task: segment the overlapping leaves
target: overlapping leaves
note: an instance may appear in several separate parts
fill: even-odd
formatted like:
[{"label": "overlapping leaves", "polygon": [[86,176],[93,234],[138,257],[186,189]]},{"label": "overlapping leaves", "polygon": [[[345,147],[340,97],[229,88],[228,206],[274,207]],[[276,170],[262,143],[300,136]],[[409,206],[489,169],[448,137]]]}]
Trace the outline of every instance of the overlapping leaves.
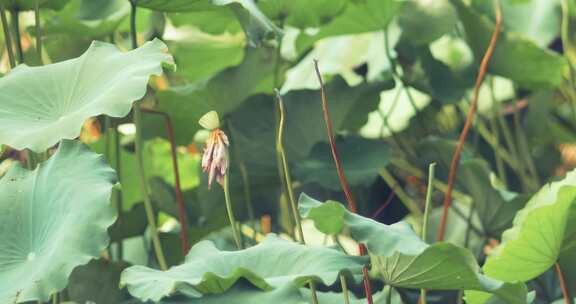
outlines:
[{"label": "overlapping leaves", "polygon": [[[561,256],[571,256],[576,248],[572,245],[576,239],[576,227],[573,220],[576,214],[576,171],[571,171],[563,180],[546,185],[530,199],[526,206],[516,214],[512,227],[503,233],[501,245],[489,256],[483,268],[485,274],[504,281],[528,281],[542,274],[556,263]],[[469,303],[485,303],[488,296],[484,294],[470,292],[466,297]]]},{"label": "overlapping leaves", "polygon": [[303,218],[309,218],[318,223],[319,219],[330,222],[331,226],[315,225],[318,229],[327,234],[339,233],[344,228],[348,229],[352,237],[357,241],[365,244],[371,256],[373,275],[382,279],[385,283],[398,287],[435,289],[444,290],[480,290],[492,293],[505,300],[509,303],[525,303],[526,298],[526,288],[522,283],[514,284],[501,282],[483,275],[479,272],[479,267],[472,253],[467,250],[448,243],[439,243],[428,245],[420,239],[407,223],[401,222],[391,225],[386,225],[349,212],[340,204],[336,202],[321,203],[303,194],[299,201],[299,210]]},{"label": "overlapping leaves", "polygon": [[127,286],[132,295],[143,300],[152,300],[157,301],[176,292],[199,297],[205,294],[221,293],[227,291],[241,278],[246,279],[255,286],[264,290],[270,290],[291,284],[300,287],[313,280],[321,284],[331,285],[338,281],[339,273],[360,274],[363,265],[367,262],[366,258],[347,256],[339,251],[323,247],[311,247],[284,240],[274,235],[269,235],[263,242],[253,247],[239,251],[219,251],[211,241],[203,241],[195,245],[187,255],[185,263],[165,271],[161,271],[141,266],[134,266],[127,269],[123,272],[121,283]]}]

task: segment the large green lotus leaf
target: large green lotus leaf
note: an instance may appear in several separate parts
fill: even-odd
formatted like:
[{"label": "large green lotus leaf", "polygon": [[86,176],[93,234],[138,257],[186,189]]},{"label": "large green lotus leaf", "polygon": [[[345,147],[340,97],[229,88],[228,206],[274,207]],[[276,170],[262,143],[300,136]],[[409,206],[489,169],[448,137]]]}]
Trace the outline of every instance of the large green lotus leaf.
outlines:
[{"label": "large green lotus leaf", "polygon": [[[282,85],[281,93],[285,94],[290,91],[306,89],[320,90],[320,85],[313,69],[315,60],[320,59],[319,67],[322,74],[326,79],[331,79],[335,76],[343,77],[349,86],[355,86],[366,80],[370,82],[381,81],[389,77],[391,80],[390,64],[387,58],[378,55],[385,53],[384,35],[382,31],[366,33],[343,35],[322,39],[315,44],[313,49],[308,52],[294,65],[285,73],[286,79]],[[400,34],[398,27],[394,27],[389,38],[391,46],[395,45]],[[365,64],[367,65],[367,71],[364,76],[359,74],[355,69]]]},{"label": "large green lotus leaf", "polygon": [[83,0],[81,1],[71,1],[60,11],[52,14],[48,18],[47,13],[44,14],[47,19],[43,26],[43,32],[50,36],[61,33],[73,36],[82,37],[95,37],[93,38],[103,37],[113,32],[119,25],[130,13],[130,6],[129,1],[121,0]]},{"label": "large green lotus leaf", "polygon": [[[434,57],[431,51],[426,45],[413,50],[418,54],[418,59],[422,67],[424,74],[414,73],[420,77],[412,80],[417,87],[428,92],[431,97],[439,100],[443,103],[456,103],[462,100],[467,88],[472,85],[474,79],[471,73],[457,73],[451,69],[448,65]],[[400,45],[404,44],[401,41]]]},{"label": "large green lotus leaf", "polygon": [[[241,158],[252,164],[267,164],[274,167],[276,158],[275,143],[276,136],[274,128],[269,127],[276,125],[276,108],[271,96],[258,95],[249,99],[238,110],[231,114],[228,120],[231,127],[231,134],[236,140]],[[284,147],[290,161],[300,160],[309,156],[313,148],[317,143],[327,141],[325,125],[322,121],[322,111],[319,93],[315,90],[301,90],[290,92],[283,97],[286,110],[284,140]],[[342,78],[336,76],[327,86],[327,94],[329,101],[331,119],[335,130],[344,130],[351,120],[365,122],[369,113],[377,107],[379,92],[391,86],[386,82],[364,83],[353,88],[348,86]]]},{"label": "large green lotus leaf", "polygon": [[[388,163],[391,151],[390,147],[384,142],[365,139],[354,136],[350,136],[337,139],[337,145],[339,153],[348,182],[353,186],[364,185],[370,185],[379,175],[379,170],[385,168]],[[307,183],[315,182],[325,187],[336,191],[341,189],[337,172],[330,150],[329,143],[319,143],[313,148],[309,157],[295,164],[293,173],[297,180]]]},{"label": "large green lotus leaf", "polygon": [[[503,16],[503,26],[505,31],[521,33],[535,42],[542,48],[547,48],[559,35],[562,15],[561,14],[560,4],[562,0],[505,0],[500,2]],[[494,6],[490,1],[478,0],[472,0],[472,6],[479,11],[494,18]]]},{"label": "large green lotus leaf", "polygon": [[33,171],[26,170],[19,165],[14,165],[0,181],[0,238],[0,303],[17,303],[34,300],[46,301],[51,294],[66,287],[69,275],[75,267],[86,263],[91,259],[98,256],[105,249],[108,242],[107,228],[112,225],[116,218],[115,209],[108,203],[116,177],[114,171],[106,165],[102,157],[92,152],[79,142],[65,140],[61,143],[57,152]]},{"label": "large green lotus leaf", "polygon": [[[301,194],[299,201],[299,210],[302,217],[311,219],[326,218],[331,218],[333,222],[340,221],[342,226],[348,229],[351,235],[357,242],[365,244],[371,257],[372,269],[372,275],[395,287],[416,288],[424,288],[434,290],[479,290],[489,292],[494,294],[510,303],[525,303],[527,290],[524,284],[520,283],[515,284],[502,282],[482,275],[474,255],[468,250],[449,243],[442,242],[430,245],[421,240],[406,222],[401,222],[391,225],[386,225],[352,213],[345,209],[343,205],[335,202],[324,204],[311,198],[305,194]],[[324,233],[334,233],[333,227]],[[316,227],[322,231],[322,227],[315,222]],[[339,208],[345,211],[335,211]]]},{"label": "large green lotus leaf", "polygon": [[456,11],[449,0],[438,0],[434,1],[420,0],[412,0],[405,3],[400,10],[398,18],[398,24],[402,29],[405,36],[416,44],[427,44],[439,38],[443,35],[452,31],[458,20]]},{"label": "large green lotus leaf", "polygon": [[[174,87],[167,90],[158,92],[159,103],[158,109],[169,114],[174,124],[175,139],[178,144],[186,145],[190,143],[197,131],[201,128],[197,122],[200,117],[210,110],[215,110],[222,117],[239,107],[245,99],[251,95],[265,91],[270,92],[272,88],[272,82],[274,70],[274,52],[272,48],[260,47],[262,48],[247,48],[243,61],[240,65],[226,69],[211,79],[205,84],[197,84]],[[163,120],[150,116],[144,116],[144,135],[148,137],[166,136],[165,129],[157,124]]]},{"label": "large green lotus leaf", "polygon": [[207,80],[219,72],[229,67],[236,66],[242,62],[245,52],[244,48],[246,43],[243,34],[226,34],[215,36],[210,35],[197,31],[190,31],[189,35],[182,39],[167,42],[179,68],[178,74],[182,75],[191,82],[197,82],[203,80]]},{"label": "large green lotus leaf", "polygon": [[350,1],[343,12],[328,23],[321,27],[318,31],[311,35],[305,33],[301,33],[296,40],[296,48],[299,53],[311,46],[314,42],[327,37],[378,31],[384,29],[393,18],[397,12],[401,5],[401,1],[393,0],[368,0],[364,1]]},{"label": "large green lotus leaf", "polygon": [[141,300],[150,300],[157,301],[177,291],[199,295],[221,293],[229,289],[241,278],[248,280],[257,287],[264,290],[270,290],[291,284],[301,287],[312,279],[322,284],[331,285],[338,281],[339,274],[345,272],[351,274],[360,274],[363,266],[368,261],[366,257],[347,256],[342,252],[324,247],[311,247],[284,240],[272,234],[267,236],[263,242],[253,247],[238,251],[219,251],[211,241],[202,241],[190,249],[184,264],[172,268],[166,271],[161,271],[141,266],[134,266],[125,270],[122,275],[121,284],[127,285],[130,293]]},{"label": "large green lotus leaf", "polygon": [[41,8],[46,8],[53,9],[57,10],[62,8],[69,0],[0,0],[4,4],[7,9],[14,9],[18,11],[33,10],[38,2]]},{"label": "large green lotus leaf", "polygon": [[342,13],[346,6],[351,1],[345,0],[318,0],[314,1],[304,0],[265,0],[257,2],[259,6],[266,15],[275,20],[283,20],[285,24],[302,29],[314,27],[319,27],[332,19]]},{"label": "large green lotus leaf", "polygon": [[[563,72],[567,64],[566,60],[560,55],[538,47],[535,43],[518,34],[502,32],[498,40],[488,68],[489,72],[508,78],[525,87],[534,88],[555,87],[561,83]],[[466,32],[467,40],[477,59],[479,61],[487,47],[495,25],[489,18],[474,11],[459,0],[451,0],[457,10]]]},{"label": "large green lotus leaf", "polygon": [[[575,228],[573,220],[576,216],[576,171],[571,171],[563,180],[547,184],[531,198],[523,209],[519,211],[514,219],[512,227],[504,232],[502,236],[502,242],[488,258],[483,268],[485,274],[504,281],[528,281],[542,274],[557,262],[564,248],[571,247],[576,236],[574,232]],[[486,303],[487,294],[469,292],[466,296],[468,303]]]},{"label": "large green lotus leaf", "polygon": [[269,34],[276,35],[280,35],[281,31],[273,22],[269,20],[267,16],[263,14],[253,0],[138,0],[136,5],[158,11],[169,12],[203,11],[213,5],[230,7],[235,14],[251,42],[257,44]]},{"label": "large green lotus leaf", "polygon": [[212,5],[200,8],[191,11],[185,12],[178,12],[168,13],[167,16],[173,25],[178,28],[182,27],[191,26],[195,27],[205,33],[216,35],[222,34],[226,32],[233,34],[242,32],[242,27],[232,8],[225,6],[217,6]]},{"label": "large green lotus leaf", "polygon": [[171,62],[172,58],[166,51],[166,45],[158,39],[145,44],[139,48],[126,53],[119,51],[114,45],[100,42],[93,42],[90,48],[80,57],[62,62],[39,67],[19,66],[0,80],[0,142],[18,149],[28,148],[37,152],[41,152],[52,146],[62,139],[72,139],[78,137],[82,125],[86,118],[102,114],[117,117],[122,117],[128,114],[134,101],[139,99],[145,94],[149,76],[162,74],[162,64]]}]

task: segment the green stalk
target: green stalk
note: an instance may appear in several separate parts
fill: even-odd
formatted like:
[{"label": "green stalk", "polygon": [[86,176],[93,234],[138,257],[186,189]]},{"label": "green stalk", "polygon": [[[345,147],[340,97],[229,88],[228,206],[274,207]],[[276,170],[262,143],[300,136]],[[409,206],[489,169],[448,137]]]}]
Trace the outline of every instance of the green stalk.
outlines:
[{"label": "green stalk", "polygon": [[132,48],[135,49],[138,47],[137,37],[136,26],[136,22],[137,4],[137,0],[129,0],[131,5],[130,24],[130,33]]},{"label": "green stalk", "polygon": [[282,98],[278,90],[276,90],[276,96],[277,98],[280,118],[279,120],[278,133],[277,138],[276,147],[282,166],[282,170],[284,174],[284,179],[293,215],[293,217],[297,227],[299,237],[299,241],[301,244],[305,244],[304,236],[299,213],[297,207],[292,187],[292,183],[285,151],[283,146],[283,142],[284,116],[284,107]]},{"label": "green stalk", "polygon": [[[136,103],[133,108],[135,129],[136,130],[135,139],[135,152],[137,159],[137,169],[140,180],[140,186],[143,193],[145,210],[148,223],[150,227],[152,235],[152,241],[155,253],[160,269],[165,270],[167,269],[167,265],[161,244],[156,223],[156,219],[152,205],[150,200],[148,187],[144,164],[142,130],[142,113],[140,108]],[[133,49],[137,48],[136,33],[136,0],[131,0],[130,30],[132,45]]]},{"label": "green stalk", "polygon": [[309,284],[311,290],[312,296],[312,302],[313,304],[317,304],[319,303],[317,295],[315,282],[312,279]]},{"label": "green stalk", "polygon": [[388,185],[395,192],[397,196],[400,200],[406,207],[413,214],[418,217],[422,217],[422,212],[416,202],[414,202],[398,183],[391,173],[386,169],[384,168],[379,171],[380,175]]},{"label": "green stalk", "polygon": [[342,273],[340,276],[340,280],[343,293],[344,301],[345,304],[350,304],[349,292],[348,290],[346,278]]},{"label": "green stalk", "polygon": [[224,177],[224,183],[223,187],[225,198],[226,207],[229,219],[233,234],[234,240],[236,245],[239,250],[243,249],[240,234],[239,234],[237,222],[236,222],[232,206],[229,190],[229,171],[227,171]]},{"label": "green stalk", "polygon": [[0,17],[2,25],[4,36],[5,44],[9,59],[10,67],[13,68],[17,65],[16,64],[14,54],[12,46],[12,36],[9,28],[8,21],[6,15],[5,5],[1,0],[0,3]]},{"label": "green stalk", "polygon": [[391,286],[389,286],[389,291],[387,297],[386,304],[392,304],[392,295],[393,287]]},{"label": "green stalk", "polygon": [[252,237],[253,240],[255,240],[257,231],[256,230],[257,223],[256,221],[254,208],[252,204],[250,188],[250,183],[248,171],[245,163],[239,159],[239,167],[240,173],[242,180],[246,207],[248,212],[249,220],[252,224],[254,231]]},{"label": "green stalk", "polygon": [[[104,119],[106,141],[105,142],[105,150],[106,158],[116,172],[117,174],[118,181],[121,185],[121,177],[122,173],[121,166],[121,160],[120,137],[115,126],[113,127],[111,117],[105,116]],[[115,187],[113,191],[113,202],[117,209],[118,215],[118,221],[121,222],[124,216],[123,211],[123,201],[121,189]],[[117,260],[123,260],[123,240],[120,238],[117,242]],[[115,160],[111,160],[113,156]]]},{"label": "green stalk", "polygon": [[16,10],[12,10],[11,13],[12,24],[14,32],[14,37],[17,51],[18,59],[18,60],[20,64],[24,63],[24,57],[20,34],[19,16],[19,12]]},{"label": "green stalk", "polygon": [[[300,243],[305,245],[305,241],[301,221],[293,191],[291,178],[286,155],[283,145],[283,132],[285,119],[284,114],[284,107],[282,98],[279,91],[275,89],[276,93],[277,101],[279,112],[279,119],[277,139],[276,145],[277,153],[280,159],[285,183],[285,187],[288,193],[289,200],[293,216],[297,229]],[[318,300],[316,290],[315,283],[312,279],[309,283],[312,295],[313,304],[318,304]]]},{"label": "green stalk", "polygon": [[36,1],[34,10],[35,18],[36,41],[36,47],[40,63],[42,63],[42,30],[40,22],[40,20],[39,1]]},{"label": "green stalk", "polygon": [[[421,238],[426,241],[428,222],[429,222],[429,215],[432,196],[433,188],[433,184],[435,173],[435,168],[436,164],[432,163],[429,167],[428,183],[427,188],[425,203],[425,208],[423,221],[422,225],[422,229]],[[420,297],[421,301],[420,304],[426,304],[426,293],[427,293],[425,289],[421,289]]]},{"label": "green stalk", "polygon": [[140,186],[143,193],[145,210],[148,223],[150,227],[152,236],[152,241],[156,257],[160,267],[163,271],[167,269],[167,265],[161,244],[156,223],[156,219],[149,195],[147,180],[144,167],[143,148],[143,143],[141,131],[142,131],[142,113],[140,108],[138,105],[134,105],[134,123],[136,127],[135,144],[135,149],[137,161],[137,169],[140,180]]},{"label": "green stalk", "polygon": [[[497,102],[494,90],[493,83],[493,78],[490,78],[489,85],[491,95],[492,105],[492,117],[490,118],[490,122],[492,131],[496,145],[500,146],[500,131],[498,126],[498,122],[497,118],[500,114],[497,107]],[[500,179],[507,188],[507,184],[508,186],[507,176],[503,161],[502,159],[496,151],[494,151],[494,156],[495,158],[498,175]]]}]

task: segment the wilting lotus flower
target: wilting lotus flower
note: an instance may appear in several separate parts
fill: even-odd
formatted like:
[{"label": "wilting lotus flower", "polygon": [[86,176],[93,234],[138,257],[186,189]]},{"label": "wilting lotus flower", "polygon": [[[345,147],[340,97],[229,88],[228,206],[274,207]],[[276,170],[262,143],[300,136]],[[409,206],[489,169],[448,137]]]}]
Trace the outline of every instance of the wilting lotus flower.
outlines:
[{"label": "wilting lotus flower", "polygon": [[211,131],[205,145],[202,160],[202,168],[203,172],[208,173],[208,188],[210,188],[214,179],[223,186],[224,179],[228,166],[228,150],[229,142],[226,135],[219,127],[219,119],[217,113],[214,111],[206,113],[199,121],[199,125]]}]

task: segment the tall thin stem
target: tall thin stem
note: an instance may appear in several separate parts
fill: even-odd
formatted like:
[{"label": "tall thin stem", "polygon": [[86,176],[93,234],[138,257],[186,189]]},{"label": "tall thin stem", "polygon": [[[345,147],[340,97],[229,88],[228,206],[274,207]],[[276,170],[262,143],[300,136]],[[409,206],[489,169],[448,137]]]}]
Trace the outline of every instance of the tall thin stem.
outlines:
[{"label": "tall thin stem", "polygon": [[242,247],[241,237],[239,233],[237,224],[233,210],[231,200],[229,189],[229,171],[227,171],[224,177],[224,183],[223,188],[225,197],[225,201],[227,212],[232,230],[234,240],[238,250],[244,249]]},{"label": "tall thin stem", "polygon": [[448,189],[445,196],[443,212],[438,233],[438,240],[442,241],[444,238],[448,213],[452,199],[452,192],[462,151],[469,131],[471,127],[476,113],[479,91],[487,70],[488,64],[493,53],[501,29],[502,17],[499,1],[495,0],[495,5],[496,24],[489,44],[483,58],[482,58],[470,107],[464,126],[460,135],[459,141],[453,156],[448,177]]},{"label": "tall thin stem", "polygon": [[42,60],[42,34],[43,36],[40,20],[40,18],[39,1],[36,1],[34,9],[35,19],[36,42],[36,47],[38,55],[39,61],[40,63],[44,62]]},{"label": "tall thin stem", "polygon": [[173,171],[174,173],[176,199],[178,206],[178,215],[181,228],[180,234],[182,249],[184,256],[188,253],[189,246],[188,225],[186,217],[185,203],[183,194],[181,188],[179,169],[173,125],[169,115],[163,112],[143,108],[142,111],[148,113],[159,115],[164,118],[168,139],[170,143],[170,147]]},{"label": "tall thin stem", "polygon": [[297,229],[299,238],[299,242],[303,244],[305,243],[303,231],[299,214],[292,187],[292,183],[285,151],[283,145],[283,132],[285,120],[285,114],[283,101],[281,96],[278,90],[276,90],[276,95],[278,104],[279,114],[279,119],[278,132],[276,146],[277,151],[281,161],[283,173],[292,213]]},{"label": "tall thin stem", "polygon": [[4,3],[0,1],[0,17],[2,25],[4,36],[4,41],[5,43],[11,69],[12,67],[13,69],[16,65],[14,54],[12,46],[13,40],[12,42],[12,37],[8,23],[7,17],[6,14],[5,4]]},{"label": "tall thin stem", "polygon": [[136,23],[137,4],[137,0],[129,0],[131,5],[130,24],[130,30],[131,44],[133,49],[137,48],[138,46],[137,38]]},{"label": "tall thin stem", "polygon": [[137,165],[141,190],[143,192],[145,211],[152,235],[152,241],[156,257],[160,267],[163,270],[168,269],[162,248],[156,223],[156,217],[150,200],[147,180],[144,168],[143,149],[143,143],[141,131],[142,113],[140,108],[138,105],[134,105],[134,122],[136,126],[135,145],[135,149],[137,160]]},{"label": "tall thin stem", "polygon": [[340,281],[341,285],[345,304],[350,304],[349,291],[347,285],[347,281],[345,275],[341,274],[340,277]]},{"label": "tall thin stem", "polygon": [[[152,241],[156,257],[159,265],[162,270],[167,269],[167,265],[162,248],[157,227],[155,214],[150,200],[147,180],[144,165],[143,150],[142,127],[142,112],[140,107],[135,103],[133,108],[134,118],[134,122],[136,131],[135,136],[135,152],[137,159],[137,169],[139,177],[141,189],[143,193],[146,216],[151,230],[152,237]],[[136,0],[130,0],[131,5],[130,28],[132,43],[132,47],[137,49],[136,32]]]},{"label": "tall thin stem", "polygon": [[567,304],[572,304],[572,299],[568,289],[566,285],[565,279],[562,271],[558,262],[555,265],[555,269],[557,274],[561,289],[563,295],[564,303]]},{"label": "tall thin stem", "polygon": [[[120,134],[117,130],[116,124],[109,129],[109,135],[114,135],[114,140],[113,144],[115,161],[114,159],[115,168],[120,184],[122,181],[122,166],[121,157],[122,149],[120,145]],[[114,192],[114,196],[118,213],[119,221],[123,220],[124,216],[122,189],[116,189]],[[123,240],[119,239],[117,244],[118,250],[117,255],[119,260],[123,260]]]},{"label": "tall thin stem", "polygon": [[309,284],[311,290],[312,296],[312,302],[313,304],[317,304],[319,303],[316,290],[315,282],[312,279]]},{"label": "tall thin stem", "polygon": [[356,213],[358,212],[357,205],[353,197],[351,192],[342,167],[338,153],[334,136],[333,126],[330,117],[326,92],[325,86],[318,67],[318,61],[314,59],[314,65],[317,77],[320,83],[321,91],[321,97],[323,114],[328,136],[331,149],[331,153],[333,157],[341,186],[343,190],[347,200],[348,206],[351,212]]},{"label": "tall thin stem", "polygon": [[[341,186],[345,194],[350,211],[357,214],[357,206],[351,192],[342,167],[339,157],[334,136],[333,128],[329,113],[327,96],[326,95],[326,90],[318,65],[318,61],[314,59],[314,66],[317,78],[320,84],[321,99],[323,114],[329,140],[331,151],[338,175]],[[363,274],[364,288],[368,304],[373,304],[373,300],[372,295],[367,266],[363,266]],[[359,248],[360,255],[366,255],[366,249],[364,245],[360,243]]]},{"label": "tall thin stem", "polygon": [[14,38],[17,51],[18,59],[18,61],[20,64],[24,63],[24,57],[22,44],[20,34],[19,16],[19,12],[15,9],[11,10],[11,14],[12,24],[14,32]]},{"label": "tall thin stem", "polygon": [[[433,189],[433,182],[435,174],[435,169],[436,163],[429,164],[429,169],[428,182],[425,203],[425,208],[422,226],[422,230],[421,237],[425,242],[427,235],[427,230],[429,219],[429,215]],[[426,295],[427,291],[425,289],[421,289],[420,300],[420,304],[426,304]]]}]

